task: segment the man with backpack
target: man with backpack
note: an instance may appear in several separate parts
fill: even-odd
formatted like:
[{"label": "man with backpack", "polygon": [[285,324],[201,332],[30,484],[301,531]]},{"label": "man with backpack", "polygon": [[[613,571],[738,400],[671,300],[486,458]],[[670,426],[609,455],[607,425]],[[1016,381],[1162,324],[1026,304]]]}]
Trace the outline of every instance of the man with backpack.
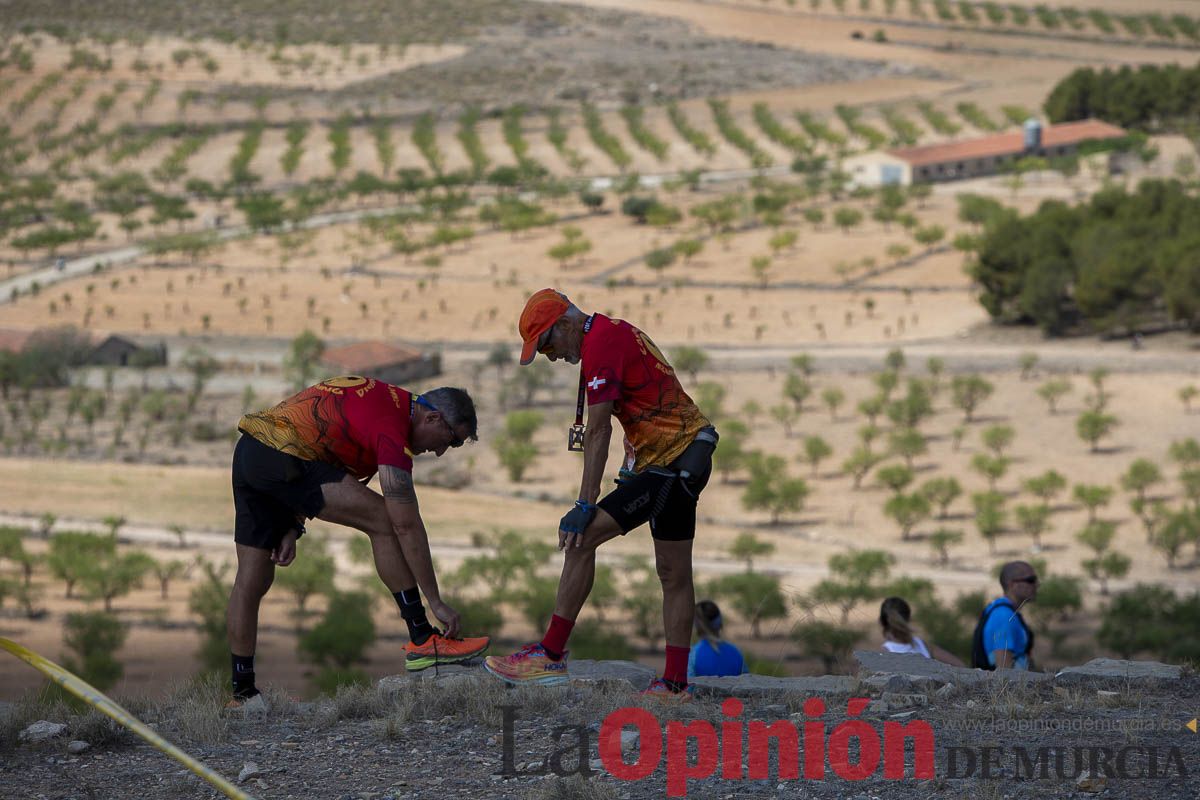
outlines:
[{"label": "man with backpack", "polygon": [[1004,594],[989,604],[982,613],[974,631],[972,653],[972,667],[989,670],[1015,669],[1022,670],[1033,670],[1032,651],[1035,636],[1020,614],[1020,609],[1027,603],[1035,599],[1039,580],[1033,567],[1022,560],[1004,564],[1000,572],[1000,581]]}]

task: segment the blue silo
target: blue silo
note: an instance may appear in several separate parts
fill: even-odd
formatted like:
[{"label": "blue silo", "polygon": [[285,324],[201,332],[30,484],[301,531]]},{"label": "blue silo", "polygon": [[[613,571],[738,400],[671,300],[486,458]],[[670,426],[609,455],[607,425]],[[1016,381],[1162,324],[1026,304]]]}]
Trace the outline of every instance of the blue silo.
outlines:
[{"label": "blue silo", "polygon": [[1028,153],[1036,152],[1041,149],[1042,141],[1042,123],[1037,119],[1031,117],[1025,121],[1023,126],[1024,136],[1024,150]]}]

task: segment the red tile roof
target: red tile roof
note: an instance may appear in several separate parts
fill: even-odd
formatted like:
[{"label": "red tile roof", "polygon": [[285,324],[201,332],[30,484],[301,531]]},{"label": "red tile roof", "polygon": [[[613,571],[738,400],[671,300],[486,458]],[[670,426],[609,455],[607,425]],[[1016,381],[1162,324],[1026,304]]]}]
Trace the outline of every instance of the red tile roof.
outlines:
[{"label": "red tile roof", "polygon": [[[1024,131],[1018,131],[973,139],[889,150],[889,153],[906,161],[913,167],[1017,154],[1024,151]],[[1118,138],[1128,135],[1123,129],[1098,120],[1090,119],[1082,121],[1045,126],[1042,130],[1041,147],[1046,148],[1077,144],[1085,141]]]},{"label": "red tile roof", "polygon": [[21,352],[34,332],[33,330],[4,329],[0,329],[0,351],[7,351],[17,353]]},{"label": "red tile roof", "polygon": [[377,368],[418,360],[423,357],[421,353],[412,349],[388,344],[381,341],[366,341],[326,350],[322,356],[322,361],[327,364],[347,373],[361,373]]}]

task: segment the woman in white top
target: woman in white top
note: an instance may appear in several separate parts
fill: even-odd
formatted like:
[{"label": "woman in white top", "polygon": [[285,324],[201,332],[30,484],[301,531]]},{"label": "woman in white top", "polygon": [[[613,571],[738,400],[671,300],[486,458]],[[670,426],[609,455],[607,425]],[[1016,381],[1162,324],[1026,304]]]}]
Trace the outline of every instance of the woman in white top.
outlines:
[{"label": "woman in white top", "polygon": [[934,644],[928,644],[915,634],[911,626],[911,608],[904,599],[897,597],[889,597],[883,601],[880,611],[880,622],[884,636],[883,648],[885,652],[914,654],[926,658],[930,658],[956,666],[966,666],[962,660]]}]

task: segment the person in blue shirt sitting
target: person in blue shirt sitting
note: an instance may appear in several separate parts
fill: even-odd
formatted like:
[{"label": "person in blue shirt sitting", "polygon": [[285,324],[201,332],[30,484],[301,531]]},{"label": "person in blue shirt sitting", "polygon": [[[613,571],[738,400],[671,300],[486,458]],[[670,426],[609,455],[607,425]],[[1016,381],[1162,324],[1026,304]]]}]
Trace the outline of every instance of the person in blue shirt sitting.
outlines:
[{"label": "person in blue shirt sitting", "polygon": [[987,655],[987,664],[977,664],[973,666],[998,670],[1008,669],[1029,670],[1034,668],[1031,655],[1034,639],[1032,630],[1027,626],[1020,613],[1022,606],[1036,598],[1039,580],[1033,567],[1022,560],[1006,563],[1001,569],[1000,580],[1004,595],[989,604],[982,614],[981,650]]},{"label": "person in blue shirt sitting", "polygon": [[699,676],[736,676],[749,671],[738,647],[721,639],[723,621],[719,607],[711,600],[704,600],[697,603],[695,608],[694,625],[700,640],[692,646],[689,656],[687,672],[689,679]]}]

